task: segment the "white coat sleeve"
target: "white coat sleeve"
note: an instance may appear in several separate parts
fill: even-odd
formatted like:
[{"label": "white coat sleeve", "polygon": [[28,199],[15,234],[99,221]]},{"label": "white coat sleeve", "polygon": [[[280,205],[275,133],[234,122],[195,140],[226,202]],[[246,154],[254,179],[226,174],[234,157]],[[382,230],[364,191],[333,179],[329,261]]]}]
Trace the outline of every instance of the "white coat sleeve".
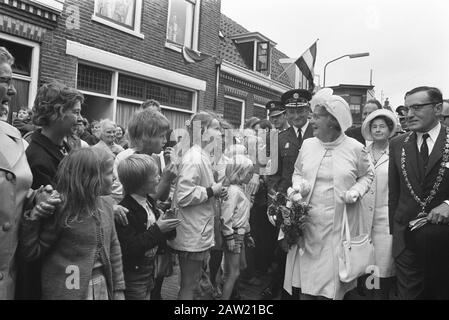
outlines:
[{"label": "white coat sleeve", "polygon": [[370,161],[368,152],[365,147],[358,153],[358,160],[356,165],[357,167],[357,179],[355,184],[351,187],[349,191],[353,190],[358,192],[361,197],[368,191],[373,180],[374,176],[374,169]]},{"label": "white coat sleeve", "polygon": [[191,163],[184,163],[181,168],[180,174],[178,178],[178,182],[177,186],[175,190],[175,196],[177,200],[177,205],[180,207],[186,207],[200,204],[207,201],[208,197],[206,187],[200,185],[201,168],[199,164]]}]

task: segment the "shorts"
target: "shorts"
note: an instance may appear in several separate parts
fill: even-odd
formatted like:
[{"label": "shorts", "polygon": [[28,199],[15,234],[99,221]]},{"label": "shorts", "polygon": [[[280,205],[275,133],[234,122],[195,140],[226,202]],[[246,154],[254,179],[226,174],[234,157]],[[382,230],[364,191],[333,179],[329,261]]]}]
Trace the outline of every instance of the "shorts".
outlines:
[{"label": "shorts", "polygon": [[203,251],[197,252],[190,252],[186,251],[174,250],[173,251],[178,254],[178,257],[186,260],[199,261],[205,261],[209,256],[210,249],[208,249]]}]

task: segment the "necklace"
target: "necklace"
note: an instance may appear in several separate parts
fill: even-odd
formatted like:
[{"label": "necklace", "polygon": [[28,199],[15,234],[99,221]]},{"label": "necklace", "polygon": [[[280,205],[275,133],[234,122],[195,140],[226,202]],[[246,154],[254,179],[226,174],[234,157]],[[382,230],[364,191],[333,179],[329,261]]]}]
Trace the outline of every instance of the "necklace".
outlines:
[{"label": "necklace", "polygon": [[387,146],[387,147],[380,151],[374,148],[374,145],[371,149],[371,154],[374,164],[378,164],[377,163],[382,156],[387,153],[388,145]]},{"label": "necklace", "polygon": [[[409,180],[405,165],[406,161],[406,156],[404,147],[402,147],[401,158],[401,165],[402,173],[404,177],[407,187],[414,199],[418,204],[421,208],[421,211],[418,215],[418,217],[426,216],[425,209],[430,203],[433,199],[436,194],[443,179],[443,176],[446,170],[446,166],[445,166],[449,159],[449,128],[446,128],[446,140],[445,147],[443,151],[443,158],[440,164],[440,168],[434,184],[432,189],[426,199],[423,200],[417,196]],[[410,132],[404,141],[404,145],[408,142],[413,132]]]}]

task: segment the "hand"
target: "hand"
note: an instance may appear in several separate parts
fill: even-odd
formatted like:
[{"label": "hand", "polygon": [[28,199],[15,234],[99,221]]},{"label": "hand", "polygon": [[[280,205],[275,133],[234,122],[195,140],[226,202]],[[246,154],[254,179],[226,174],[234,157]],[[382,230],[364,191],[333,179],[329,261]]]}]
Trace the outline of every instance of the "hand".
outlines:
[{"label": "hand", "polygon": [[170,183],[177,177],[177,169],[176,165],[172,162],[167,166],[165,168],[162,174],[162,178]]},{"label": "hand", "polygon": [[163,219],[162,215],[156,222],[157,225],[162,233],[166,233],[171,231],[175,229],[176,227],[180,225],[181,221],[180,219]]},{"label": "hand", "polygon": [[297,193],[301,194],[301,197],[304,198],[309,194],[311,188],[309,183],[307,181],[303,180],[296,184],[292,187],[294,191],[299,192]]},{"label": "hand", "polygon": [[113,208],[115,221],[119,223],[120,225],[124,226],[128,225],[128,220],[126,215],[129,211],[128,209],[120,205],[114,205]]},{"label": "hand", "polygon": [[29,215],[29,219],[32,220],[38,220],[42,218],[46,218],[52,215],[53,214],[56,207],[58,205],[62,202],[59,195],[56,191],[52,195],[48,197],[45,201],[41,201],[37,204],[34,207],[31,211]]},{"label": "hand", "polygon": [[47,185],[44,187],[45,186],[40,186],[40,187],[37,191],[36,189],[35,199],[35,203],[37,204],[41,202],[44,202],[54,194],[54,196],[58,195],[57,191],[55,191],[51,185]]},{"label": "hand", "polygon": [[227,188],[223,187],[222,188],[220,196],[220,199],[224,200],[222,201],[227,201],[228,199],[228,193]]},{"label": "hand", "polygon": [[427,219],[430,223],[435,224],[448,224],[449,222],[449,207],[446,203],[442,203],[442,204],[438,206],[431,210],[427,217]]},{"label": "hand", "polygon": [[222,183],[214,183],[211,187],[213,194],[216,197],[220,197],[223,190]]},{"label": "hand", "polygon": [[226,240],[227,247],[229,251],[233,251],[235,246],[235,240],[233,239],[228,239],[230,240]]},{"label": "hand", "polygon": [[168,159],[168,163],[174,163],[177,161],[174,161],[176,156],[176,155],[175,151],[173,147],[166,147],[163,153],[165,159]]},{"label": "hand", "polygon": [[353,204],[354,203],[358,200],[359,196],[360,196],[358,192],[354,190],[349,190],[344,193],[344,199],[345,203],[349,204]]},{"label": "hand", "polygon": [[246,244],[248,248],[255,248],[255,242],[252,236],[250,235],[246,237]]},{"label": "hand", "polygon": [[125,296],[123,291],[115,291],[113,295],[114,295],[113,298],[113,300],[125,300]]},{"label": "hand", "polygon": [[164,202],[162,201],[158,202],[158,207],[163,211],[164,211],[168,210],[171,206],[171,201],[169,198],[169,200]]},{"label": "hand", "polygon": [[258,174],[253,174],[253,175],[247,186],[248,188],[248,192],[251,196],[252,195],[256,194],[260,185],[260,181],[259,176]]}]

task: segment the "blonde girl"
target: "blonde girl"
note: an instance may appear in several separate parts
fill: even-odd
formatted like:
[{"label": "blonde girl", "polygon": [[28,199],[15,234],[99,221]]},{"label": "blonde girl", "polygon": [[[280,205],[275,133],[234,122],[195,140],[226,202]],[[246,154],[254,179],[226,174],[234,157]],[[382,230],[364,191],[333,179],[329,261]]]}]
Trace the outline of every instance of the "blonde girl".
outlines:
[{"label": "blonde girl", "polygon": [[254,241],[250,234],[249,218],[250,212],[250,201],[247,195],[245,194],[243,185],[248,183],[251,179],[253,175],[253,164],[251,160],[244,155],[238,154],[231,158],[226,167],[226,178],[229,182],[228,197],[223,203],[221,209],[221,227],[224,240],[224,282],[222,299],[227,300],[230,298],[234,285],[240,273],[240,260],[245,258],[244,241],[245,236],[249,246],[254,246]]}]

